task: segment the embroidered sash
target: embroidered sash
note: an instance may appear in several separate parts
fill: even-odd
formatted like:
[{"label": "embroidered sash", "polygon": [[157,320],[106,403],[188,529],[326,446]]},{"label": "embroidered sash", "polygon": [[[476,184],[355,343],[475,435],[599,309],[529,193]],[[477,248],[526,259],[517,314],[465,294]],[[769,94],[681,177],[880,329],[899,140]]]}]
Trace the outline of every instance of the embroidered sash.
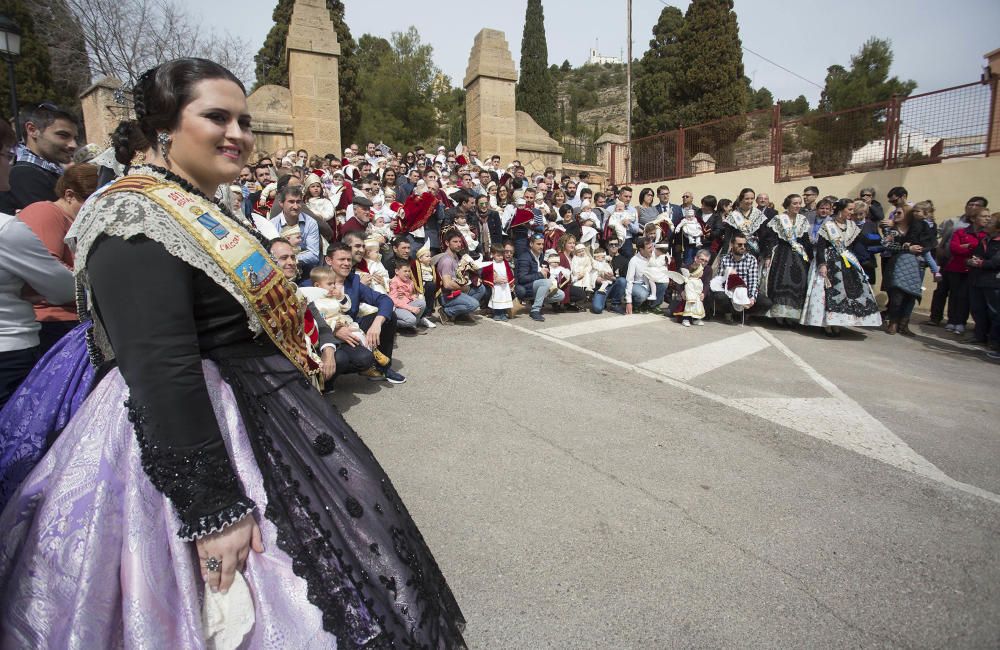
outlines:
[{"label": "embroidered sash", "polygon": [[834,250],[842,259],[846,268],[852,268],[852,263],[860,267],[860,263],[854,254],[847,246],[855,239],[859,231],[856,225],[851,221],[846,222],[846,230],[842,231],[834,220],[830,219],[824,223],[819,232],[820,235],[829,242]]},{"label": "embroidered sash", "polygon": [[308,304],[296,294],[297,288],[286,279],[257,240],[221,211],[217,205],[152,176],[131,175],[121,178],[106,189],[105,194],[124,191],[141,193],[159,205],[202,246],[239,289],[257,314],[263,329],[278,348],[303,374],[315,381],[320,367],[306,344],[304,332]]}]

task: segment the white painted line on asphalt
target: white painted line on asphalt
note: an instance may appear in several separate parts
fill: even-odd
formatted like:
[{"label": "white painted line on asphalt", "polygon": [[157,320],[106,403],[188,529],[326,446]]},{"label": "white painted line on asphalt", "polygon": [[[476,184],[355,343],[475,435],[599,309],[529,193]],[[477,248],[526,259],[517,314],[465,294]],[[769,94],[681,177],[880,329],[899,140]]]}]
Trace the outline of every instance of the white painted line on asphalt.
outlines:
[{"label": "white painted line on asphalt", "polygon": [[1000,496],[979,487],[956,481],[917,453],[834,384],[820,374],[767,330],[754,328],[755,332],[777,349],[831,394],[831,398],[767,398],[737,399],[712,393],[662,373],[614,358],[547,334],[542,330],[532,330],[507,322],[498,324],[535,336],[606,363],[705,398],[728,408],[733,408],[841,447],[897,468],[926,478],[1000,505]]},{"label": "white painted line on asphalt", "polygon": [[759,328],[755,328],[763,338],[787,357],[798,367],[830,394],[835,397],[842,400],[850,400],[850,398],[837,387],[834,383],[823,376],[800,357],[793,352],[782,342],[769,331]]},{"label": "white painted line on asphalt", "polygon": [[745,333],[687,349],[645,362],[639,363],[640,367],[684,381],[689,381],[698,376],[737,361],[768,348],[770,344],[754,331],[752,330]]},{"label": "white painted line on asphalt", "polygon": [[600,333],[657,322],[661,322],[666,318],[662,315],[644,314],[636,314],[629,316],[617,316],[589,319],[585,321],[573,324],[546,328],[538,330],[550,336],[561,339],[590,334]]}]

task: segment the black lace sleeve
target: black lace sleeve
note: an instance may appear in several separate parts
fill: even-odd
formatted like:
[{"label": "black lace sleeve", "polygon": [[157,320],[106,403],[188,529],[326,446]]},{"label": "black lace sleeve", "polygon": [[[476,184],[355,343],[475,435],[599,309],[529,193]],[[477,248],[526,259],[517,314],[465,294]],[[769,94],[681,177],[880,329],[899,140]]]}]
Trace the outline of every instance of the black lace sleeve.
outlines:
[{"label": "black lace sleeve", "polygon": [[94,296],[94,309],[106,329],[121,373],[129,387],[130,397],[126,405],[140,445],[143,467],[154,486],[170,499],[181,520],[180,537],[191,540],[219,530],[251,512],[256,504],[244,496],[233,469],[206,389],[195,319],[194,269],[166,251],[161,244],[142,237],[126,240],[108,236],[93,246],[86,264]]},{"label": "black lace sleeve", "polygon": [[830,246],[829,242],[821,236],[819,237],[814,249],[815,258],[818,265],[824,265],[828,263],[828,250]]}]

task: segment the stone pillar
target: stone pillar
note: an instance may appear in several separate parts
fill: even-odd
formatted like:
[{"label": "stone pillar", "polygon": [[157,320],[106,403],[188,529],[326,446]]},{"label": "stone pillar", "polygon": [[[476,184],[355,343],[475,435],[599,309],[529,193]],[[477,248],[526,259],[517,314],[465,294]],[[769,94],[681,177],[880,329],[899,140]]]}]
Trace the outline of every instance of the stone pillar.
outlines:
[{"label": "stone pillar", "polygon": [[286,42],[288,61],[294,147],[306,149],[310,154],[321,155],[328,153],[341,155],[338,58],[341,52],[334,27],[324,0],[296,0]]},{"label": "stone pillar", "polygon": [[517,131],[517,123],[515,109],[515,86],[517,74],[511,54],[503,32],[491,29],[482,29],[475,37],[464,81],[466,92],[466,117],[468,146],[478,152],[481,160],[498,153],[501,157],[501,165],[506,166],[515,158]]},{"label": "stone pillar", "polygon": [[105,146],[110,144],[110,136],[117,127],[120,121],[132,117],[131,113],[132,101],[131,93],[126,92],[122,93],[122,101],[118,101],[115,96],[117,91],[121,88],[123,82],[113,77],[104,77],[82,92],[80,98],[83,117],[85,134],[87,142]]},{"label": "stone pillar", "polygon": [[983,55],[987,60],[987,70],[991,76],[991,98],[990,123],[988,127],[989,140],[986,152],[1000,152],[1000,48]]}]

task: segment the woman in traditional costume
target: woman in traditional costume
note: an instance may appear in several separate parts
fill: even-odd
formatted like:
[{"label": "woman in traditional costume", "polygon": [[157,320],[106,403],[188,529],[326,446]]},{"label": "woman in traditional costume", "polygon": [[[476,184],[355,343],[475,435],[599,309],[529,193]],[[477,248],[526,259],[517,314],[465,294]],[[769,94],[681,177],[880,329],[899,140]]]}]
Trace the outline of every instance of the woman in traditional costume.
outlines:
[{"label": "woman in traditional costume", "polygon": [[800,320],[800,324],[823,327],[828,336],[838,336],[842,326],[881,326],[881,319],[874,295],[859,261],[850,249],[851,244],[860,234],[860,229],[853,219],[853,203],[848,199],[841,199],[835,203],[833,216],[825,221],[819,230],[814,257],[810,271],[806,300]]},{"label": "woman in traditional costume", "polygon": [[720,257],[728,252],[733,236],[740,233],[747,238],[747,252],[759,258],[760,254],[759,242],[760,230],[767,220],[766,215],[755,206],[755,191],[750,188],[743,188],[740,193],[732,211],[723,216],[723,238],[719,256]]},{"label": "woman in traditional costume", "polygon": [[764,316],[773,318],[780,324],[798,322],[806,298],[811,246],[808,220],[800,213],[804,202],[799,194],[791,194],[785,198],[783,205],[785,212],[772,218],[761,230],[760,240],[763,275],[766,279],[767,295],[773,304]]},{"label": "woman in traditional costume", "polygon": [[96,361],[113,364],[0,515],[0,644],[4,647],[127,647],[200,648],[213,644],[256,648],[463,647],[461,612],[419,531],[372,453],[312,384],[320,368],[306,348],[302,329],[306,307],[271,259],[253,224],[210,198],[219,184],[235,177],[254,146],[243,86],[227,69],[204,59],[177,59],[142,74],[134,90],[136,122],[123,123],[114,136],[119,161],[143,159],[86,204],[69,235],[76,240],[76,274],[93,307],[91,349]]}]

